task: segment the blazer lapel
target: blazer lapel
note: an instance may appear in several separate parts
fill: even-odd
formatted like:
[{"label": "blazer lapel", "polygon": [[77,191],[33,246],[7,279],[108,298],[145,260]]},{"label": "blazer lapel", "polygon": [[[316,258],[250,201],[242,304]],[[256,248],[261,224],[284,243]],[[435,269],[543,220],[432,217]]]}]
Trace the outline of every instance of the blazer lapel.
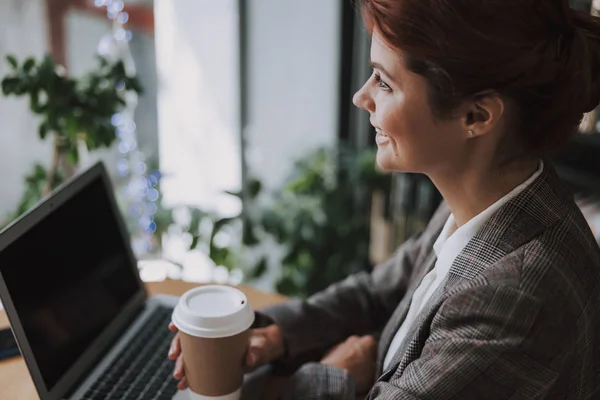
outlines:
[{"label": "blazer lapel", "polygon": [[381,334],[379,341],[377,357],[377,366],[376,377],[380,376],[383,368],[383,364],[386,354],[394,336],[404,320],[408,311],[414,292],[426,274],[434,267],[436,259],[435,253],[432,251],[433,246],[444,226],[450,214],[450,210],[445,203],[442,203],[432,218],[422,235],[427,236],[426,243],[423,247],[424,251],[417,261],[414,267],[414,275],[411,279],[409,286],[404,296],[393,313]]},{"label": "blazer lapel", "polygon": [[383,363],[389,347],[396,333],[405,319],[411,303],[414,292],[425,276],[435,265],[436,258],[434,252],[431,252],[426,262],[426,267],[419,270],[418,273],[413,280],[406,294],[395,310],[390,319],[383,330],[378,348],[377,367],[377,376],[381,375],[383,368]]},{"label": "blazer lapel", "polygon": [[387,370],[382,374],[379,380],[384,380],[389,374],[399,370],[403,371],[408,363],[419,357],[425,341],[429,335],[429,329],[431,322],[444,298],[443,282],[427,302],[420,313],[407,334],[406,338],[402,343],[393,358]]},{"label": "blazer lapel", "polygon": [[[479,276],[489,267],[558,222],[570,208],[569,203],[573,201],[571,194],[564,189],[550,164],[545,160],[544,172],[531,185],[501,208],[489,219],[461,252],[454,261],[445,280],[428,301],[394,357],[388,369],[382,374],[379,368],[379,381],[389,379],[394,373],[403,373],[406,366],[419,357],[429,335],[429,329],[432,321],[443,302],[453,290],[459,290],[460,285],[468,285],[475,278]],[[378,366],[382,367],[382,361],[392,339],[406,316],[416,285],[412,289],[403,300],[384,331],[382,339],[387,339],[379,349]],[[433,267],[436,257],[429,257],[431,264],[427,270]],[[425,272],[417,282],[421,282]]]}]

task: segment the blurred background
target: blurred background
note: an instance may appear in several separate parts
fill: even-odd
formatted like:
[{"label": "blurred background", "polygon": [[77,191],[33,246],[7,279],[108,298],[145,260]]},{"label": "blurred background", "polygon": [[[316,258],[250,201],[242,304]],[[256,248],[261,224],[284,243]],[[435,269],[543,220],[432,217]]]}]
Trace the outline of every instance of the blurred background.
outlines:
[{"label": "blurred background", "polygon": [[[366,114],[354,108],[350,98],[370,75],[368,37],[351,0],[3,0],[0,4],[0,78],[3,84],[0,99],[0,169],[2,173],[0,196],[0,225],[6,226],[74,174],[101,160],[109,169],[144,280],[182,279],[195,282],[249,283],[264,290],[305,297],[354,272],[369,269],[386,259],[406,238],[423,229],[442,198],[425,176],[405,174],[383,174],[375,168],[374,134]],[[600,236],[600,206],[596,205],[600,186],[599,138],[596,111],[585,117],[579,137],[553,160],[562,177],[572,188],[593,230]],[[600,3],[573,0],[573,6],[593,13],[600,9]],[[90,226],[90,240],[101,242]]]}]

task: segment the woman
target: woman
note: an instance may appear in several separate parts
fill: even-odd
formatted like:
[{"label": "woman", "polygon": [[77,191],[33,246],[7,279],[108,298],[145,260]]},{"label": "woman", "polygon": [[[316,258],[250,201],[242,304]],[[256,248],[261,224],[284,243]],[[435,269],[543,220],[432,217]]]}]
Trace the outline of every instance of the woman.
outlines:
[{"label": "woman", "polygon": [[[362,0],[362,13],[372,37],[371,56],[373,74],[354,98],[355,105],[369,112],[378,147],[377,162],[384,170],[425,173],[446,199],[423,234],[402,245],[391,260],[370,273],[357,274],[306,301],[295,301],[263,311],[273,324],[253,332],[247,362],[254,366],[273,361],[293,367],[301,365],[284,391],[284,397],[296,399],[351,399],[366,392],[368,399],[600,399],[600,252],[584,219],[544,156],[566,142],[576,131],[583,114],[597,107],[600,96],[600,20],[570,9],[567,0]],[[177,364],[175,376],[182,379],[181,360]],[[174,341],[172,358],[178,356],[178,342]]]}]

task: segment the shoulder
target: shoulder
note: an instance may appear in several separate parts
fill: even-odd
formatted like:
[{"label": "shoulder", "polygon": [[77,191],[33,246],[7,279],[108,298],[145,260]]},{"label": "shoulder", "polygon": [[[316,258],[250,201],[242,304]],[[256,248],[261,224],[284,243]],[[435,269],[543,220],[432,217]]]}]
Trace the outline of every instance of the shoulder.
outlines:
[{"label": "shoulder", "polygon": [[600,284],[600,249],[578,209],[568,213],[557,223],[501,259],[482,274],[486,284],[492,287],[509,286],[536,299],[543,304],[550,305],[557,312],[563,311],[580,315],[590,302],[600,303],[598,288]]}]

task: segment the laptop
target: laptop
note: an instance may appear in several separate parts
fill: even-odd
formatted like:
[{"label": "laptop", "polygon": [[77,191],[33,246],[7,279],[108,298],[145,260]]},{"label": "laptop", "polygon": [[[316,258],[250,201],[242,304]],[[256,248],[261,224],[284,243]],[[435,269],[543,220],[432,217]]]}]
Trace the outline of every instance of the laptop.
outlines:
[{"label": "laptop", "polygon": [[187,392],[179,392],[172,377],[173,363],[167,359],[167,351],[173,335],[167,328],[177,298],[170,296],[149,297],[139,276],[136,260],[132,252],[125,224],[121,216],[104,166],[100,163],[65,184],[52,195],[0,233],[0,298],[5,307],[12,329],[41,400],[87,399],[91,400],[168,399],[182,400],[188,398]]}]

